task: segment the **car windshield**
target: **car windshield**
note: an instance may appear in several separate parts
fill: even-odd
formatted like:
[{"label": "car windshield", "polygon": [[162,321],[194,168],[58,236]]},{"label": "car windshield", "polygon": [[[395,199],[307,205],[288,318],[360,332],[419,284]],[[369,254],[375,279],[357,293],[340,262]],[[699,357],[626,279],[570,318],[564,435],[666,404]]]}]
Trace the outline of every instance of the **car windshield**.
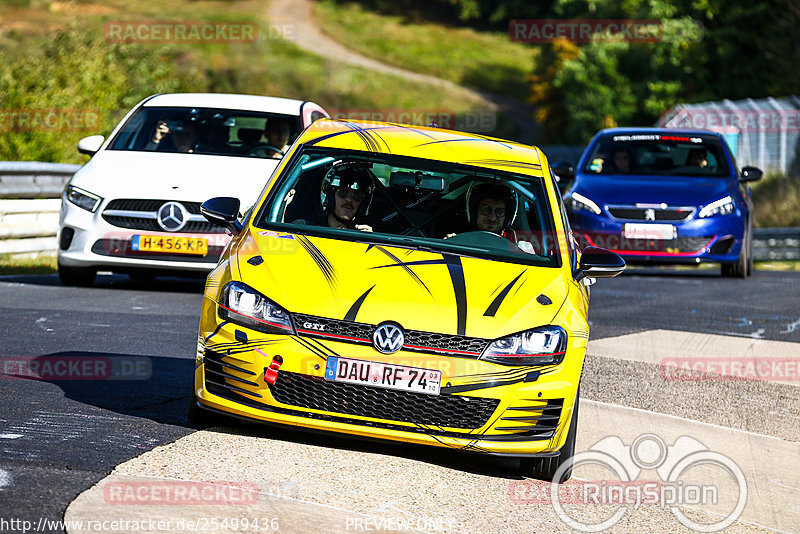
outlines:
[{"label": "car windshield", "polygon": [[554,229],[554,220],[542,178],[502,173],[494,170],[399,156],[307,147],[296,155],[268,196],[255,218],[255,226],[266,229],[325,236],[371,243],[389,244],[413,249],[432,250],[519,263],[555,267],[560,266],[559,246]]},{"label": "car windshield", "polygon": [[250,111],[222,109],[161,107],[143,107],[130,117],[109,146],[109,150],[162,152],[270,158],[281,158],[286,147],[294,140],[300,130],[299,117]]},{"label": "car windshield", "polygon": [[590,157],[586,161],[583,172],[587,174],[624,174],[678,176],[704,176],[722,177],[730,175],[719,137],[708,135],[654,134],[609,134],[601,136],[595,144]]}]

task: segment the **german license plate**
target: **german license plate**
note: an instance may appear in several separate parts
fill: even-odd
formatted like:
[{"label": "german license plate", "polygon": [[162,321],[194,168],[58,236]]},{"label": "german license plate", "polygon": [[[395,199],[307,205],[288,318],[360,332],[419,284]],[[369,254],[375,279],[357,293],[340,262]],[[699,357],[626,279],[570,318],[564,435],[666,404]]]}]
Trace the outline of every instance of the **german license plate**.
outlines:
[{"label": "german license plate", "polygon": [[441,371],[417,368],[393,364],[359,360],[337,357],[328,357],[326,366],[325,379],[340,382],[435,395],[440,395]]},{"label": "german license plate", "polygon": [[628,223],[623,226],[623,237],[630,239],[645,239],[668,240],[674,239],[677,233],[674,225],[666,224],[654,224]]},{"label": "german license plate", "polygon": [[206,255],[208,252],[208,243],[206,238],[173,237],[169,237],[153,235],[132,235],[131,249],[134,251],[147,252],[162,252],[184,254]]}]

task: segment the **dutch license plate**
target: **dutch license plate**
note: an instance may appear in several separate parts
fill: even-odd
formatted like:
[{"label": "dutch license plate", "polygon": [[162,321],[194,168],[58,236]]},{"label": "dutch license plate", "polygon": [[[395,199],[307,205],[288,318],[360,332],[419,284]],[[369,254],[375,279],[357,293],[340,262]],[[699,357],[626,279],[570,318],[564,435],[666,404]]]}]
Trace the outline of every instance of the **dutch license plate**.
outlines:
[{"label": "dutch license plate", "polygon": [[417,368],[393,364],[336,357],[328,357],[326,367],[325,376],[326,380],[406,391],[436,395],[440,394],[441,371]]},{"label": "dutch license plate", "polygon": [[646,239],[669,240],[676,238],[676,230],[674,225],[664,224],[652,224],[628,223],[624,225],[622,234],[624,238],[633,239]]},{"label": "dutch license plate", "polygon": [[207,239],[203,238],[175,237],[169,237],[153,235],[132,235],[131,249],[134,251],[147,252],[163,252],[185,254],[206,255],[208,252],[208,244]]}]

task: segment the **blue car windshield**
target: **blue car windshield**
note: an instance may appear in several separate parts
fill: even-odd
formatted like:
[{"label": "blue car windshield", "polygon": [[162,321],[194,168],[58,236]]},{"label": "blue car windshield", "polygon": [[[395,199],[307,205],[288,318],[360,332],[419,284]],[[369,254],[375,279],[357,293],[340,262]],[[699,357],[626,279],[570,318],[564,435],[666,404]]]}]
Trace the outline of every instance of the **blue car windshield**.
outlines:
[{"label": "blue car windshield", "polygon": [[505,173],[490,169],[390,155],[307,147],[297,154],[283,172],[256,216],[255,225],[260,228],[427,250],[551,267],[560,267],[559,242],[543,178]]},{"label": "blue car windshield", "polygon": [[601,136],[594,145],[593,149],[582,170],[584,174],[621,175],[651,175],[674,176],[725,177],[730,175],[728,164],[719,138],[711,135],[642,133],[625,134],[615,133]]}]

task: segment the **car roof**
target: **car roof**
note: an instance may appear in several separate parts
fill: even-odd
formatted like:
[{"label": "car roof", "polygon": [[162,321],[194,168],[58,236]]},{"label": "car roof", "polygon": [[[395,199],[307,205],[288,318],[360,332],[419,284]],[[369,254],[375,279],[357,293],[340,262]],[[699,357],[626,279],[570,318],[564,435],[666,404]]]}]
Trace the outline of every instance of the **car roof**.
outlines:
[{"label": "car roof", "polygon": [[709,130],[697,129],[683,129],[669,128],[647,127],[617,127],[600,130],[596,135],[609,134],[658,134],[681,135],[711,135],[718,136],[721,134]]},{"label": "car roof", "polygon": [[145,101],[142,106],[149,107],[187,107],[229,109],[270,112],[291,115],[299,115],[304,101],[274,97],[238,94],[190,93],[172,93],[155,95]]},{"label": "car roof", "polygon": [[316,122],[305,131],[301,139],[302,143],[316,146],[395,155],[493,168],[506,171],[543,177],[542,166],[547,164],[545,156],[537,147],[476,134],[432,127],[416,126],[394,123],[324,119]]}]

